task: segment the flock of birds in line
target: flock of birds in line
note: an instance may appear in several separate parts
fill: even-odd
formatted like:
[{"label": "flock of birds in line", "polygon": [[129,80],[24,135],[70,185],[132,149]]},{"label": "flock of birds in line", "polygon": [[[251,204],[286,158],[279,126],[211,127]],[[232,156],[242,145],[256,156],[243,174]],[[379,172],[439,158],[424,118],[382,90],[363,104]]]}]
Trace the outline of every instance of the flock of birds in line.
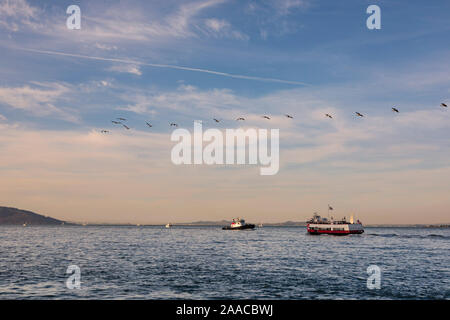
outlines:
[{"label": "flock of birds in line", "polygon": [[[129,130],[131,128],[122,122],[127,121],[127,119],[120,117],[112,121],[111,122],[116,125],[122,125],[125,129]],[[364,115],[359,112],[355,112],[356,116],[360,117],[364,117]],[[245,117],[239,117],[235,120],[238,121],[245,121]],[[393,107],[392,106],[392,111],[396,113],[400,112],[397,108]],[[178,127],[178,123],[170,123],[171,128],[172,127]],[[441,103],[440,106],[444,108],[448,108],[448,105],[444,103]],[[333,120],[333,116],[327,113],[326,112],[325,116]],[[293,116],[289,115],[290,114],[285,114],[285,118],[286,117],[293,120]],[[261,117],[268,120],[272,119],[269,116],[265,115]],[[146,121],[146,125],[150,128],[153,127],[151,126],[153,125]],[[109,133],[109,130],[101,130],[101,133]],[[213,120],[217,123],[221,122],[220,121],[219,119],[213,118]]]}]

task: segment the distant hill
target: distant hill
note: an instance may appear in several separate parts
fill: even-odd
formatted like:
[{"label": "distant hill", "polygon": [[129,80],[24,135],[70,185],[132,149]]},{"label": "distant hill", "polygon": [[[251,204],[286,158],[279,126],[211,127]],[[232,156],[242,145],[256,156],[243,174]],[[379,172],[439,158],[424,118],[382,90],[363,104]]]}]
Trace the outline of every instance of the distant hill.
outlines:
[{"label": "distant hill", "polygon": [[231,221],[223,220],[219,221],[199,221],[182,223],[178,223],[178,225],[185,225],[202,226],[218,226],[227,225],[231,223]]},{"label": "distant hill", "polygon": [[49,217],[44,216],[30,211],[22,210],[16,208],[6,207],[0,207],[0,225],[21,225],[25,224],[30,225],[60,225],[66,223],[60,220]]},{"label": "distant hill", "polygon": [[[71,223],[38,214],[33,212],[10,207],[6,207],[0,206],[0,225],[63,225],[82,225],[77,223]],[[405,225],[396,225],[380,224],[364,225],[367,227],[409,227],[407,228],[416,227],[421,228],[425,227],[430,228],[450,228],[450,223],[440,223],[442,224],[425,225],[427,224]],[[174,225],[185,226],[222,226],[229,225],[232,221],[224,220],[219,221],[200,221],[180,223],[174,223]],[[306,222],[300,221],[284,221],[286,222],[272,223],[262,223],[264,227],[271,226],[275,227],[282,226],[289,227],[306,226]],[[90,223],[90,225],[136,225],[131,223],[121,223],[117,224],[101,223]],[[247,221],[251,223],[259,224],[259,222],[253,221]]]},{"label": "distant hill", "polygon": [[306,226],[307,223],[303,221],[285,221],[287,222],[273,223],[268,223],[264,225],[268,226]]}]

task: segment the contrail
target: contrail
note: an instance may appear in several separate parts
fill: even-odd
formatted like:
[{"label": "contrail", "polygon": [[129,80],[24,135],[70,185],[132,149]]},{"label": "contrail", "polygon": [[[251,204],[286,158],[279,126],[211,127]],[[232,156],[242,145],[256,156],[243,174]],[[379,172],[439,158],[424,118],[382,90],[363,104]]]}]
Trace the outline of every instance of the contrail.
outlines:
[{"label": "contrail", "polygon": [[43,54],[66,56],[78,58],[95,60],[116,62],[161,68],[167,68],[188,71],[198,72],[211,74],[226,77],[242,79],[259,81],[280,83],[294,85],[301,85],[305,86],[309,84],[303,82],[293,81],[278,79],[244,75],[228,73],[217,71],[205,69],[189,67],[174,65],[162,64],[148,63],[127,59],[111,58],[107,58],[101,57],[67,53],[63,52],[43,50],[24,48],[17,48],[21,50]]}]

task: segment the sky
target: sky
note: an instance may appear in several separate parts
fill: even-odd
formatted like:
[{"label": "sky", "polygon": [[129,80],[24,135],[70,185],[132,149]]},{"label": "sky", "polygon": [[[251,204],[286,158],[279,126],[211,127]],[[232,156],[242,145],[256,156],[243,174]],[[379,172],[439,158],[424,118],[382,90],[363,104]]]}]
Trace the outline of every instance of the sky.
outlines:
[{"label": "sky", "polygon": [[[450,111],[439,104],[450,104],[450,51],[448,14],[450,5],[449,1],[355,1],[294,0],[228,1],[223,0],[191,1],[52,1],[0,0],[0,205],[22,208],[68,221],[118,223],[158,223],[229,219],[240,216],[251,222],[303,221],[316,212],[326,215],[330,204],[336,217],[354,215],[367,224],[450,223]],[[280,130],[280,170],[275,176],[261,176],[257,165],[173,165],[170,156],[172,147],[170,122],[192,131],[194,120],[202,120],[204,128],[275,128]],[[377,4],[381,10],[381,29],[369,30],[366,25],[368,5]],[[81,8],[81,30],[67,29],[67,7],[74,4]],[[118,117],[125,117],[130,131],[110,122]],[[236,117],[245,117],[245,122],[235,122]]]}]

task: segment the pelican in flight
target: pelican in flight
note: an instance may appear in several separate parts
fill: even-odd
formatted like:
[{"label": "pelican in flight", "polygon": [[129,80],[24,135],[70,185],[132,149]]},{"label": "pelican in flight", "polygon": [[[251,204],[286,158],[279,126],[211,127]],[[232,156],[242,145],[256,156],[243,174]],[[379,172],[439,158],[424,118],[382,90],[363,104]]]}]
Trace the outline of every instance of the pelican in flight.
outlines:
[{"label": "pelican in flight", "polygon": [[355,112],[356,115],[360,117],[364,117],[361,113],[357,112]]},{"label": "pelican in flight", "polygon": [[441,103],[441,106],[444,107],[448,107],[447,104],[443,103]]},{"label": "pelican in flight", "polygon": [[109,133],[109,131],[107,130],[101,130],[101,133]]},{"label": "pelican in flight", "polygon": [[218,123],[220,122],[221,121],[215,118],[212,119],[217,123]]},{"label": "pelican in flight", "polygon": [[329,113],[325,114],[325,116],[331,119],[333,119],[333,117],[329,114],[327,114]]},{"label": "pelican in flight", "polygon": [[399,113],[399,110],[397,108],[393,107],[392,106],[392,111],[398,113]]},{"label": "pelican in flight", "polygon": [[174,123],[170,123],[170,126],[173,126],[178,127],[178,124]]},{"label": "pelican in flight", "polygon": [[262,117],[268,120],[272,119],[268,116],[266,115],[262,116]]},{"label": "pelican in flight", "polygon": [[128,131],[130,128],[124,124],[122,124],[124,128],[126,128]]},{"label": "pelican in flight", "polygon": [[146,123],[148,127],[152,127],[152,125],[150,123],[146,122]]},{"label": "pelican in flight", "polygon": [[246,119],[242,117],[240,117],[235,120],[237,121],[243,121]]},{"label": "pelican in flight", "polygon": [[290,115],[288,114],[287,114],[285,114],[286,117],[292,119],[294,118]]}]

